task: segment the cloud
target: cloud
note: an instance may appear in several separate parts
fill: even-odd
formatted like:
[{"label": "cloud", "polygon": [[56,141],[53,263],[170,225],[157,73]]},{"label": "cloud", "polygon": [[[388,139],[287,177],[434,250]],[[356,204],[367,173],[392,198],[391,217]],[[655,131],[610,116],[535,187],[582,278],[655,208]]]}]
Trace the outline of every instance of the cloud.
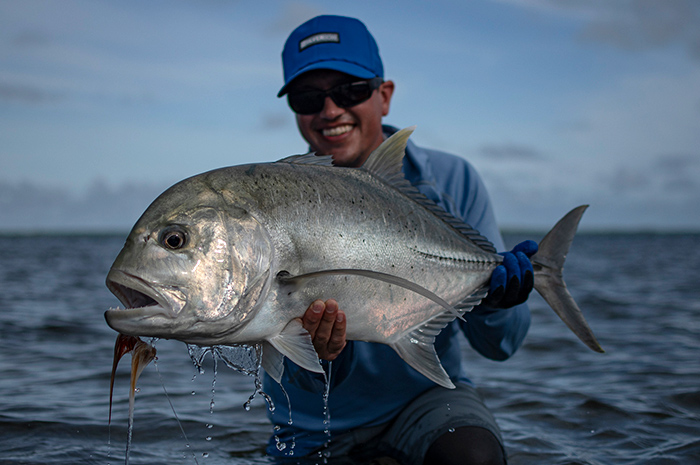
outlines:
[{"label": "cloud", "polygon": [[262,115],[260,128],[265,131],[272,131],[287,128],[290,124],[293,119],[288,112],[276,112],[274,113],[270,112]]},{"label": "cloud", "polygon": [[10,101],[14,102],[34,104],[50,103],[62,100],[66,94],[45,89],[37,86],[0,82],[0,100]]},{"label": "cloud", "polygon": [[483,157],[496,161],[520,160],[525,161],[532,161],[543,160],[548,158],[536,149],[522,145],[507,144],[505,145],[486,145],[481,147],[478,152]]},{"label": "cloud", "polygon": [[606,188],[617,195],[624,194],[638,193],[643,192],[651,186],[653,181],[649,172],[638,167],[620,166],[613,170],[611,174],[607,176]]},{"label": "cloud", "polygon": [[698,169],[700,166],[700,154],[671,154],[658,156],[654,164],[656,168],[671,173],[684,173],[692,169]]},{"label": "cloud", "polygon": [[0,231],[15,232],[66,231],[73,232],[127,232],[152,200],[165,189],[161,186],[125,183],[119,186],[112,187],[102,180],[95,180],[91,186],[83,192],[76,194],[66,188],[37,185],[27,181],[15,183],[0,180]]},{"label": "cloud", "polygon": [[20,48],[36,48],[45,47],[50,44],[49,36],[41,32],[26,30],[15,35],[10,41],[10,45]]},{"label": "cloud", "polygon": [[228,3],[220,2],[204,7],[176,1],[169,13],[152,20],[150,7],[145,4],[137,6],[121,3],[76,1],[63,6],[63,2],[50,2],[38,9],[21,2],[5,5],[0,2],[0,39],[3,55],[0,71],[0,99],[17,103],[36,104],[62,99],[62,103],[86,109],[103,108],[105,104],[137,103],[182,105],[205,99],[220,99],[241,90],[279,82],[279,62],[268,58],[280,53],[279,39],[248,25],[256,21],[230,10],[220,11]]},{"label": "cloud", "polygon": [[[647,158],[639,157],[630,159],[616,158],[613,153],[597,160],[571,159],[552,155],[542,162],[520,159],[514,156],[519,151],[507,151],[502,148],[491,152],[507,152],[504,159],[479,159],[477,164],[492,199],[500,226],[507,229],[529,229],[542,230],[555,222],[561,214],[578,205],[591,204],[581,228],[591,230],[699,230],[700,220],[700,152],[664,152]],[[547,152],[557,153],[555,149],[548,147]],[[542,150],[530,149],[536,154],[541,154]]]},{"label": "cloud", "polygon": [[700,179],[700,154],[673,154],[658,156],[652,167],[653,172],[661,174],[662,188],[666,193],[674,193],[684,195],[700,195],[700,184],[697,179]]},{"label": "cloud", "polygon": [[608,44],[628,51],[642,51],[665,47],[677,44],[685,48],[689,56],[695,60],[700,60],[700,2],[692,0],[577,0],[564,2],[557,0],[502,0],[500,1],[543,13],[562,16],[580,21],[585,25],[579,37],[584,41]]},{"label": "cloud", "polygon": [[634,163],[627,161],[619,161],[603,171],[599,176],[598,189],[600,193],[607,193],[617,201],[625,198],[645,201],[650,205],[662,202],[669,204],[684,202],[691,198],[700,199],[700,154],[688,154],[665,154],[652,157],[648,161],[638,160]]},{"label": "cloud", "polygon": [[635,0],[623,2],[609,2],[599,8],[599,15],[592,19],[582,34],[583,39],[610,44],[620,48],[635,51],[664,47],[677,43],[685,47],[692,58],[700,61],[700,4],[695,0]]}]

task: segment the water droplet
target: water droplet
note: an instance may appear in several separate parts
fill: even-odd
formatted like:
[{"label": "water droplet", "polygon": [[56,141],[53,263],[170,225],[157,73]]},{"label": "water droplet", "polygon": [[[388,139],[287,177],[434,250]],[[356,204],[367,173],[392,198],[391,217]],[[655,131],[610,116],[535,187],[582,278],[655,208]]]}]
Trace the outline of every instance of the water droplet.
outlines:
[{"label": "water droplet", "polygon": [[281,442],[280,443],[278,438],[275,439],[277,440],[276,447],[279,451],[283,451],[286,447],[286,443]]},{"label": "water droplet", "polygon": [[202,452],[202,457],[207,458],[209,457],[209,453],[208,452],[204,452],[203,454]]},{"label": "water droplet", "polygon": [[207,441],[211,441],[212,439],[212,437],[210,436],[208,436],[204,439]]},{"label": "water droplet", "polygon": [[211,429],[213,426],[213,424],[208,424],[207,423],[206,428]]},{"label": "water droplet", "polygon": [[196,395],[196,392],[193,390],[191,393],[192,396]]},{"label": "water droplet", "polygon": [[447,430],[451,433],[454,433],[455,432],[455,428],[452,427]]}]

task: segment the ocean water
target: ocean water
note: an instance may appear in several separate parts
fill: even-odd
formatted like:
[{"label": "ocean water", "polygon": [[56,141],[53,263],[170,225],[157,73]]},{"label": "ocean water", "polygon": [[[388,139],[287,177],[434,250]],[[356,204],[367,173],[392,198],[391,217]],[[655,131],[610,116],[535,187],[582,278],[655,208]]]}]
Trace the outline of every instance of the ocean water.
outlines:
[{"label": "ocean water", "polygon": [[[624,234],[578,234],[564,269],[567,283],[607,353],[595,354],[583,346],[537,295],[530,299],[534,322],[523,348],[507,362],[491,362],[465,348],[465,362],[502,428],[511,464],[563,465],[576,464],[700,464],[700,235]],[[129,386],[129,355],[123,359],[116,378],[111,427],[108,422],[110,372],[116,334],[106,325],[102,312],[118,303],[103,284],[107,272],[126,236],[45,235],[41,236],[0,236],[0,464],[124,464]],[[202,374],[195,369],[182,342],[157,341],[158,359],[146,368],[138,383],[130,459],[131,464],[273,464],[263,451],[272,429],[265,418],[266,403],[257,395],[249,411],[242,407],[254,392],[254,379],[207,360]],[[525,237],[509,235],[506,242],[513,245]]]}]

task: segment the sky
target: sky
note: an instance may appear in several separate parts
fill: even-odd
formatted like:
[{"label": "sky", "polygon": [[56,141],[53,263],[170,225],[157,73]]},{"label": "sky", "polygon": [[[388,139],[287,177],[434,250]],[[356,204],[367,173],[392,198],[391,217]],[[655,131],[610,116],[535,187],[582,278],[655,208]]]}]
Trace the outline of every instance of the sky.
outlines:
[{"label": "sky", "polygon": [[591,205],[581,223],[581,230],[700,230],[700,3],[695,0],[504,0],[300,1],[152,0],[0,0],[0,232],[127,232],[149,203],[168,186],[191,175],[225,166],[273,160],[308,151],[285,100],[276,98],[282,79],[280,54],[286,37],[298,25],[318,14],[339,14],[361,18],[378,41],[387,79],[395,81],[396,89],[385,123],[400,127],[417,126],[412,139],[420,145],[453,153],[470,161],[483,177],[502,228],[546,229],[567,211],[580,204]]}]

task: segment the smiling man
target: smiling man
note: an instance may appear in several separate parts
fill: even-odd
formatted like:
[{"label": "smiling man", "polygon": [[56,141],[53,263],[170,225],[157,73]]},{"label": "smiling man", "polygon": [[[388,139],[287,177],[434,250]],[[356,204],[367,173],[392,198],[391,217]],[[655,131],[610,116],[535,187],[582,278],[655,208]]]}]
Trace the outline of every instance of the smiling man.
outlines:
[{"label": "smiling man", "polygon": [[[311,302],[302,320],[330,377],[328,409],[331,418],[330,434],[324,416],[324,379],[286,361],[281,387],[266,376],[264,390],[274,398],[276,409],[269,414],[276,430],[267,452],[279,456],[344,456],[352,463],[363,463],[380,458],[407,465],[436,464],[504,464],[505,456],[499,428],[462,367],[459,339],[465,338],[481,355],[496,360],[505,360],[519,348],[529,328],[530,314],[525,302],[534,284],[530,259],[538,247],[529,240],[502,254],[505,262],[493,272],[490,293],[480,306],[464,315],[465,321],[453,321],[435,339],[436,352],[456,388],[451,390],[438,386],[408,366],[388,345],[345,340],[346,316],[335,300]],[[395,128],[382,125],[382,118],[388,115],[395,84],[384,78],[384,70],[376,42],[363,23],[355,19],[338,16],[318,16],[299,26],[288,38],[282,54],[285,83],[277,97],[287,96],[290,108],[294,111],[300,133],[318,155],[331,155],[337,166],[361,167],[369,156]],[[501,251],[503,244],[486,190],[474,168],[461,158],[438,151],[421,148],[408,141],[403,169],[406,178],[431,200],[487,237]]]},{"label": "smiling man", "polygon": [[335,70],[317,69],[305,72],[290,83],[285,90],[288,94],[288,101],[296,113],[297,124],[303,137],[319,155],[332,155],[336,165],[354,167],[361,166],[373,150],[379,146],[384,139],[381,121],[388,113],[394,85],[391,81],[384,82],[380,76],[364,80]]},{"label": "smiling man", "polygon": [[[284,71],[286,85],[280,90],[278,97],[287,94],[290,106],[295,113],[301,134],[318,154],[332,154],[337,165],[357,167],[362,165],[372,151],[379,146],[384,139],[382,128],[382,118],[388,114],[394,87],[393,81],[383,81],[383,66],[376,43],[362,23],[354,19],[330,16],[320,16],[306,23],[292,33],[283,52]],[[320,32],[325,27],[335,32]]]}]

